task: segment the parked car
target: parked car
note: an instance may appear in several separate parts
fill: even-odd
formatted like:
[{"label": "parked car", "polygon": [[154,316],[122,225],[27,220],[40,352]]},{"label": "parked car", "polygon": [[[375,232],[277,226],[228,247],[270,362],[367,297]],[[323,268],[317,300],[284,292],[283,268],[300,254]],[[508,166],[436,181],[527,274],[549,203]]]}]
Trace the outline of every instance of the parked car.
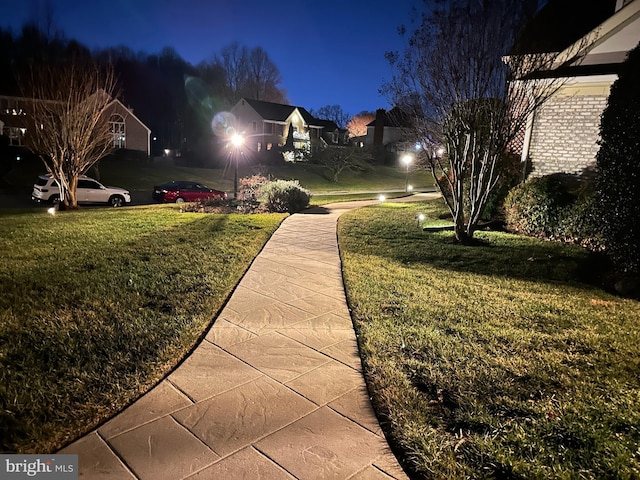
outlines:
[{"label": "parked car", "polygon": [[213,200],[223,200],[227,198],[227,194],[223,191],[210,188],[197,182],[185,181],[171,181],[158,186],[154,186],[152,196],[155,201],[166,203],[177,203]]},{"label": "parked car", "polygon": [[[105,186],[96,180],[82,174],[78,179],[76,194],[78,204],[107,204],[114,207],[118,207],[131,202],[131,196],[129,191],[120,187]],[[39,176],[33,187],[32,196],[32,200],[39,203],[43,202],[52,203],[57,203],[60,199],[60,194],[58,185],[50,174]]]}]

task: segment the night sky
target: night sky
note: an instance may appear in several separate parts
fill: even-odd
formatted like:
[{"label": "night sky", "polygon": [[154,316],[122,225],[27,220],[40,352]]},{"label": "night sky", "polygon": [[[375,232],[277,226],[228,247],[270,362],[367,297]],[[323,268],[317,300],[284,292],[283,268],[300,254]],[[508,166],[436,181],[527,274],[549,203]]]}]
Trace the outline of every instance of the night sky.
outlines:
[{"label": "night sky", "polygon": [[[247,0],[52,0],[54,26],[63,31],[66,37],[76,39],[91,49],[125,45],[135,52],[158,53],[165,46],[173,47],[182,58],[194,65],[210,58],[222,48],[235,41],[250,47],[262,46],[280,71],[283,79],[282,85],[291,103],[309,109],[317,109],[325,105],[340,105],[344,111],[352,115],[365,110],[372,111],[378,108],[390,108],[388,101],[378,93],[382,83],[391,78],[391,70],[383,55],[386,51],[403,49],[403,41],[397,33],[398,26],[409,23],[413,0],[283,0],[279,1]],[[37,17],[47,0],[28,0],[21,2],[0,2],[0,26],[18,33],[26,20]]]}]

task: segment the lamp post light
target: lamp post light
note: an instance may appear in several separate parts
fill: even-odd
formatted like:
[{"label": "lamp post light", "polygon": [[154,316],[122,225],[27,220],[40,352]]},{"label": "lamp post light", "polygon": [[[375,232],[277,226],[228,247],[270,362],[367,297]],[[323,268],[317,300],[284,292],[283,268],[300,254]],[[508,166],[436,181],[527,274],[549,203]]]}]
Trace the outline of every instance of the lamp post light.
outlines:
[{"label": "lamp post light", "polygon": [[244,144],[244,139],[242,135],[236,133],[232,136],[231,141],[232,146],[233,144],[234,150],[235,161],[234,178],[234,199],[237,200],[238,198],[238,165],[240,153],[240,147]]},{"label": "lamp post light", "polygon": [[408,154],[406,154],[401,158],[401,162],[405,165],[406,169],[406,175],[405,192],[409,192],[409,166],[413,160],[412,156]]}]

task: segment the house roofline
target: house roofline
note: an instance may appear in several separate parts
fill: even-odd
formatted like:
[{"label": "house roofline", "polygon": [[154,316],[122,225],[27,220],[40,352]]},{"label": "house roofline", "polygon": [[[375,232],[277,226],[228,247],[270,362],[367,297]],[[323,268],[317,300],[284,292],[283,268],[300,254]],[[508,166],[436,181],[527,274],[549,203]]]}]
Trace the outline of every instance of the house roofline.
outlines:
[{"label": "house roofline", "polygon": [[[631,23],[640,17],[640,1],[634,0],[621,8],[595,28],[560,52],[558,54],[554,62],[553,68],[558,68],[565,64],[579,58],[581,61],[589,52],[597,47]],[[584,39],[589,39],[589,37],[594,37],[592,41],[587,41],[585,46]]]}]

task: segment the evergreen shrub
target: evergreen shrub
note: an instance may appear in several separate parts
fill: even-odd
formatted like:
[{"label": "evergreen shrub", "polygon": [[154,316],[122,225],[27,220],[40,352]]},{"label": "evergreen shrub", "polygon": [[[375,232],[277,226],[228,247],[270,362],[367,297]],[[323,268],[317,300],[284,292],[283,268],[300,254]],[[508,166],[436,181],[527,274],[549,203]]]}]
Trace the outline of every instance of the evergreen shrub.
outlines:
[{"label": "evergreen shrub", "polygon": [[640,275],[640,87],[640,43],[630,53],[611,89],[608,104],[601,117],[600,134],[600,147],[597,157],[596,196],[595,204],[604,246],[608,256],[619,273],[635,276]]},{"label": "evergreen shrub", "polygon": [[284,212],[293,213],[298,212],[306,208],[309,204],[311,196],[309,191],[300,186],[298,180],[277,180],[267,184],[262,187],[262,201],[270,212]]}]

